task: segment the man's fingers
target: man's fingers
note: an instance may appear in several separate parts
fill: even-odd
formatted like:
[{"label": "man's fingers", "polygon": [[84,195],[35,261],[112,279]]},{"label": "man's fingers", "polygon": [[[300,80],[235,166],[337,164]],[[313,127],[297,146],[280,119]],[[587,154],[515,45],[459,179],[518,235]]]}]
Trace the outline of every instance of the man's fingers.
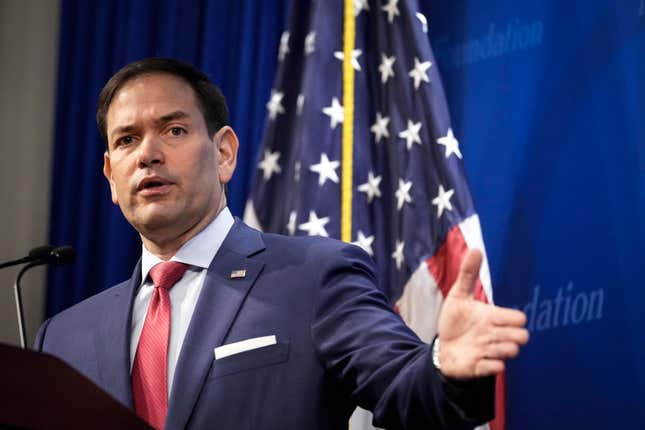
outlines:
[{"label": "man's fingers", "polygon": [[529,333],[527,329],[516,327],[499,327],[491,330],[487,337],[485,344],[492,344],[500,342],[511,342],[515,343],[519,345],[523,345],[527,343],[529,339]]},{"label": "man's fingers", "polygon": [[512,358],[516,357],[519,353],[519,347],[517,343],[512,342],[508,341],[509,342],[500,342],[488,345],[485,350],[485,357],[488,359],[505,359]]},{"label": "man's fingers", "polygon": [[494,307],[492,311],[491,319],[493,324],[499,326],[508,326],[521,327],[526,324],[526,315],[522,312],[518,310],[500,307]]},{"label": "man's fingers", "polygon": [[480,266],[482,261],[482,255],[480,251],[476,249],[471,249],[466,254],[462,262],[458,277],[450,291],[450,294],[460,297],[472,296],[476,280],[478,279]]},{"label": "man's fingers", "polygon": [[504,362],[502,360],[492,359],[482,359],[477,362],[475,369],[475,377],[481,377],[493,375],[503,372],[505,368]]}]

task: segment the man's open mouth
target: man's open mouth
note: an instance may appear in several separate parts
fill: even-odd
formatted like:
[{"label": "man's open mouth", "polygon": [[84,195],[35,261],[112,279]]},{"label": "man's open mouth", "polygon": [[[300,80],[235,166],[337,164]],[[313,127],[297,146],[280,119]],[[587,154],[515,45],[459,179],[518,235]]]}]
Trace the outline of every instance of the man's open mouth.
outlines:
[{"label": "man's open mouth", "polygon": [[137,191],[150,190],[156,190],[161,189],[166,186],[171,184],[171,182],[162,177],[156,176],[151,176],[145,178],[138,184]]}]

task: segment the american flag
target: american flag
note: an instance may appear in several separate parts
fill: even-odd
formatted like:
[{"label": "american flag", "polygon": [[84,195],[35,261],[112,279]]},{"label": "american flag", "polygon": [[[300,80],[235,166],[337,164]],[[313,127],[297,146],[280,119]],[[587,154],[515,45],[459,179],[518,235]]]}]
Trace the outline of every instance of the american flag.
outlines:
[{"label": "american flag", "polygon": [[[317,235],[340,238],[343,225],[350,226],[351,240],[373,257],[378,269],[379,287],[391,301],[392,305],[423,340],[430,342],[436,333],[437,315],[443,299],[456,278],[462,256],[468,248],[484,249],[480,226],[467,183],[457,131],[452,129],[441,81],[427,34],[429,20],[420,13],[416,2],[403,0],[374,1],[362,0],[327,0],[292,2],[288,29],[282,35],[278,50],[279,65],[274,86],[267,104],[267,123],[251,194],[244,219],[262,230],[290,235]],[[486,253],[475,292],[477,299],[492,302],[492,291]],[[504,428],[503,379],[497,383],[496,420],[490,425],[495,430]],[[343,142],[343,131],[353,114],[350,139]],[[352,163],[351,178],[343,178],[343,163]],[[351,218],[341,208],[342,198],[351,203]],[[355,417],[351,429],[364,428],[364,419]],[[348,159],[342,148],[349,143],[353,160]],[[345,46],[353,31],[355,35],[349,46]],[[348,98],[348,87],[354,96]]]}]

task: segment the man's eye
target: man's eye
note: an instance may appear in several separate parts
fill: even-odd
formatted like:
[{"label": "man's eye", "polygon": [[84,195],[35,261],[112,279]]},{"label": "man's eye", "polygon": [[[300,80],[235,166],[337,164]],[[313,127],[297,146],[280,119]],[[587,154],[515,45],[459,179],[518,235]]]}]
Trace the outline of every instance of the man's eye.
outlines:
[{"label": "man's eye", "polygon": [[129,145],[129,144],[133,143],[133,137],[131,136],[125,136],[120,138],[115,142],[115,146]]},{"label": "man's eye", "polygon": [[186,133],[186,130],[180,127],[173,127],[170,129],[170,133],[174,136],[179,136]]}]

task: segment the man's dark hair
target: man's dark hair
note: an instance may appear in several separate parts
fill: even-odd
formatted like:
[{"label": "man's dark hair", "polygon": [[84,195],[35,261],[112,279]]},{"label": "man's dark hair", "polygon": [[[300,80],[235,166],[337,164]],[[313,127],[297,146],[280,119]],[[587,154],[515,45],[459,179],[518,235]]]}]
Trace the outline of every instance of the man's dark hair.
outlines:
[{"label": "man's dark hair", "polygon": [[108,143],[106,118],[109,107],[115,95],[122,86],[129,81],[140,76],[158,73],[166,73],[182,79],[191,86],[195,93],[199,102],[199,107],[203,115],[209,135],[212,137],[222,126],[229,125],[228,109],[225,98],[219,88],[202,72],[191,65],[174,59],[153,57],[136,61],[125,66],[112,76],[102,90],[99,96],[96,117],[98,127],[107,147]]}]

